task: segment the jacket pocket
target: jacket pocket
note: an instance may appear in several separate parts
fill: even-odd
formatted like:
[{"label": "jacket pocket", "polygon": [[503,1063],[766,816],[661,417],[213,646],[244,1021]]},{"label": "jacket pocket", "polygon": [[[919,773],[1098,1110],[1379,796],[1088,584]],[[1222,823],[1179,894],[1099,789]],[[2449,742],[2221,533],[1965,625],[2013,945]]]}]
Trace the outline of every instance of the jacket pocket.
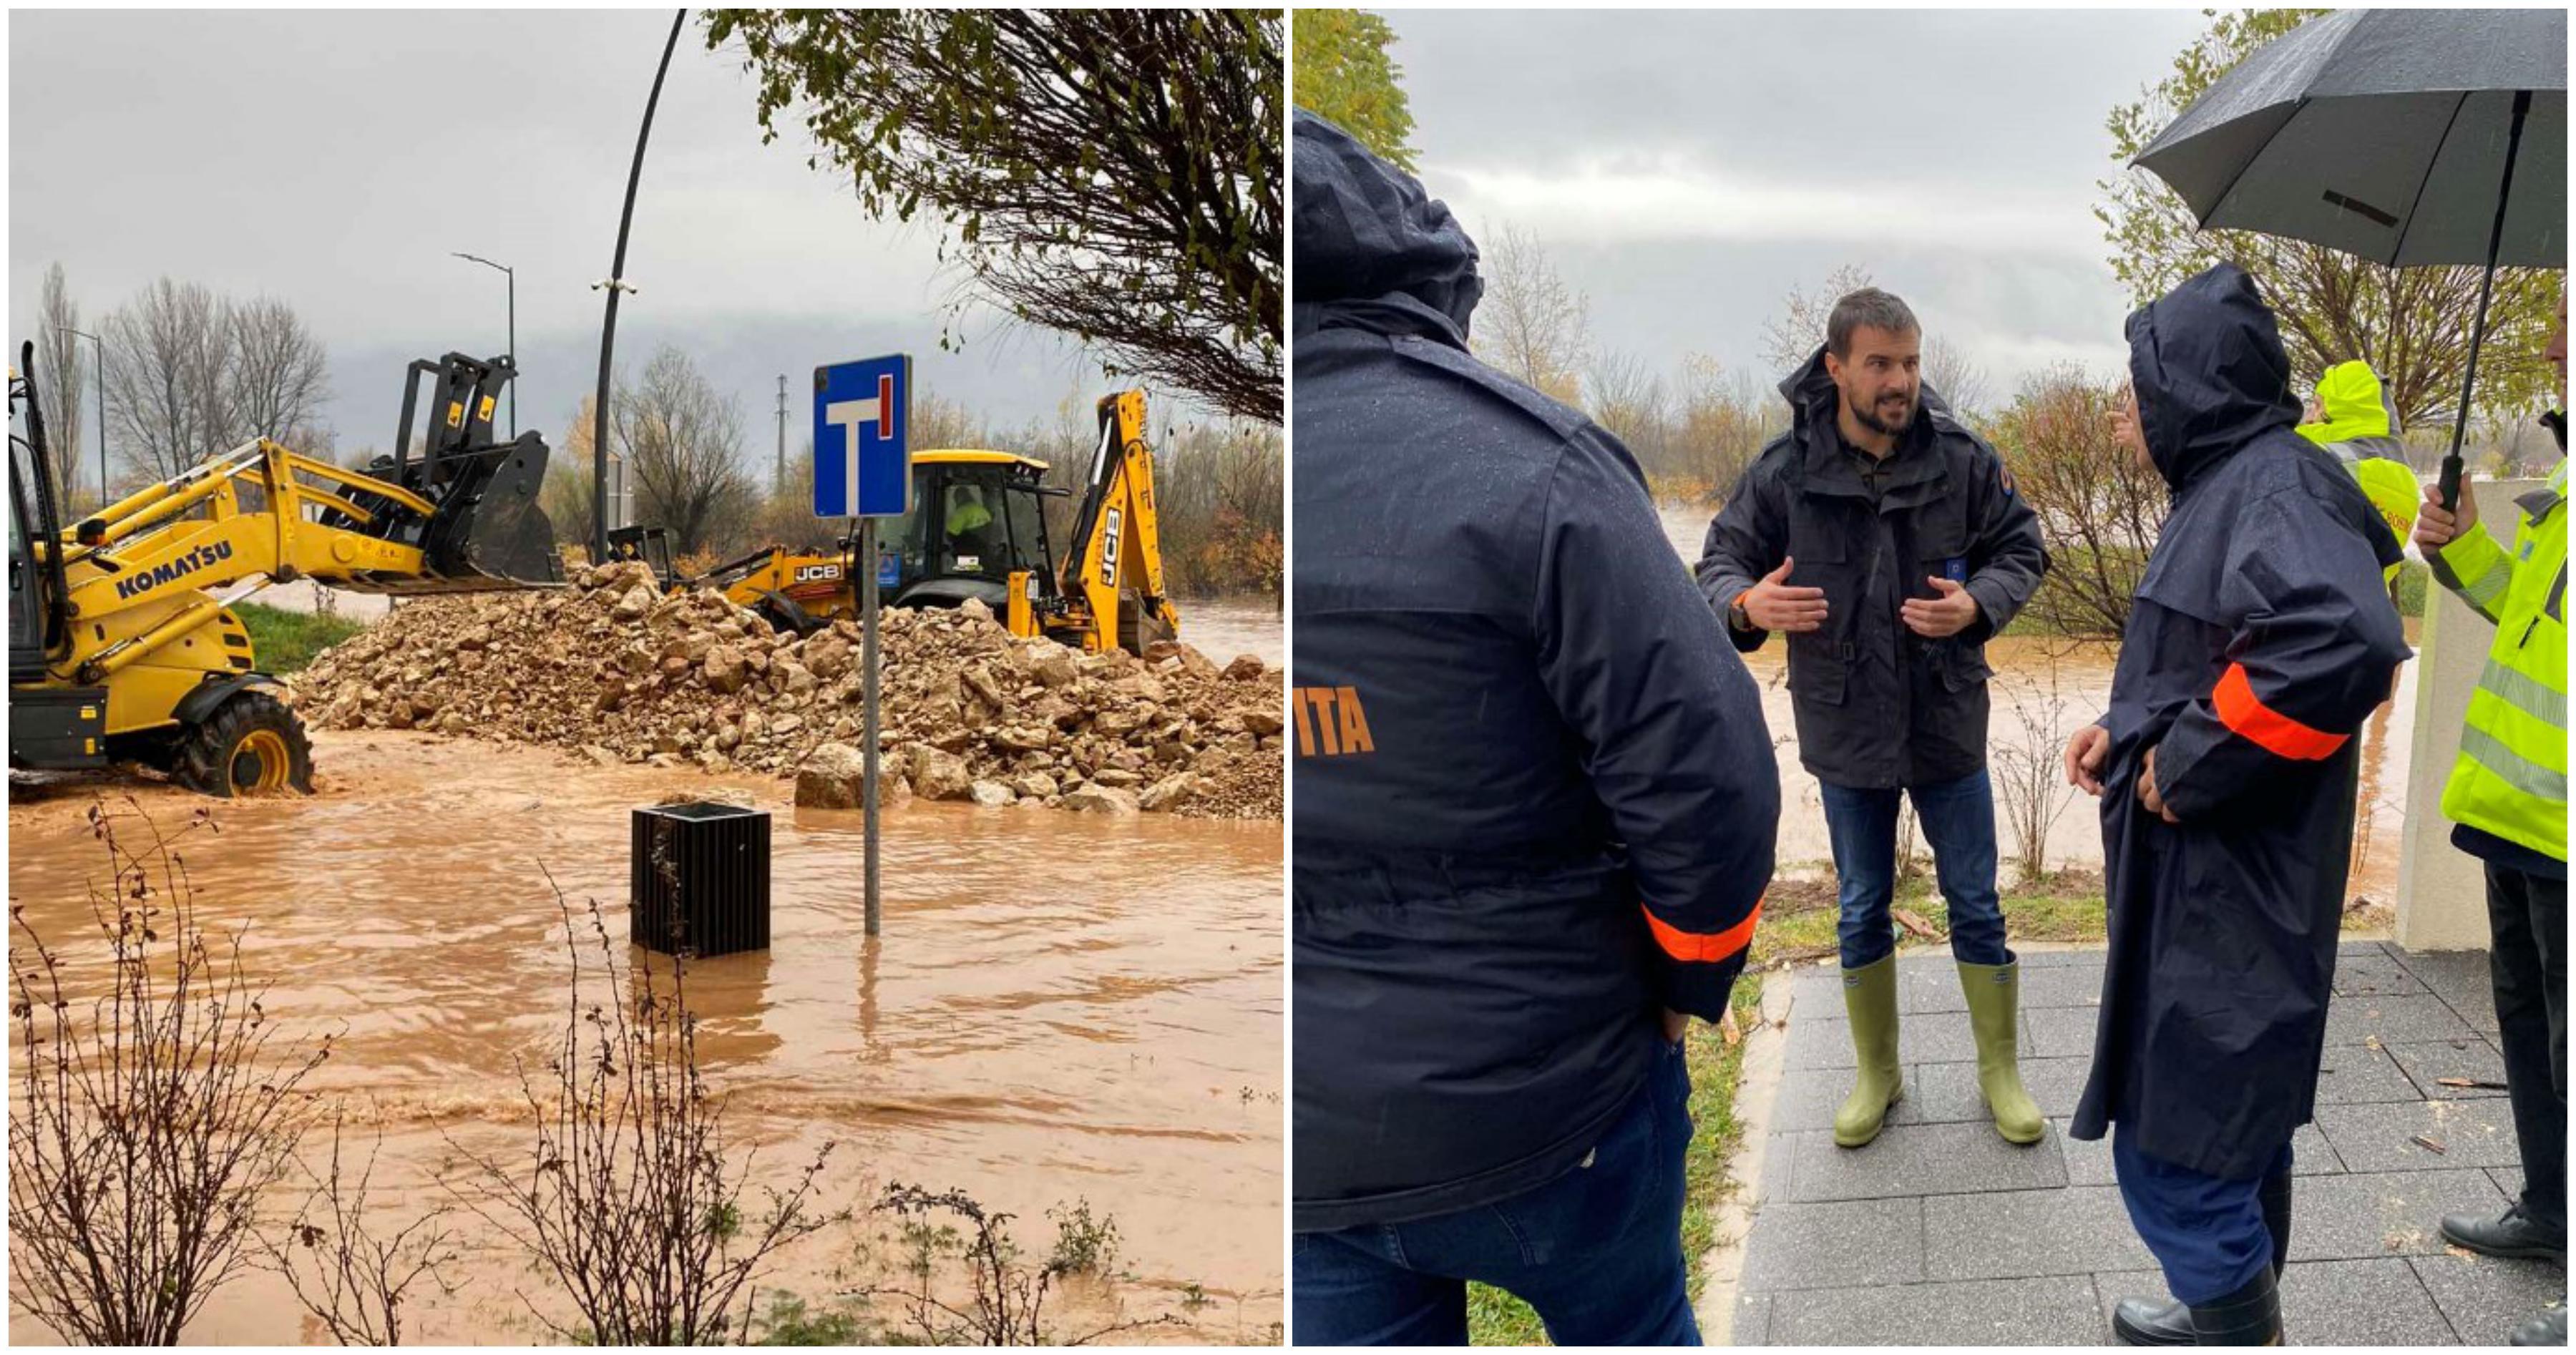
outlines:
[{"label": "jacket pocket", "polygon": [[1944,689],[1954,693],[1974,688],[1988,681],[1993,673],[1983,654],[1983,646],[1957,643],[1950,643],[1951,653],[1939,666]]},{"label": "jacket pocket", "polygon": [[1839,654],[1840,647],[1829,625],[1825,630],[1809,635],[1792,635],[1789,650],[1790,685],[1794,696],[1799,703],[1811,702],[1839,706],[1846,701],[1849,665]]}]

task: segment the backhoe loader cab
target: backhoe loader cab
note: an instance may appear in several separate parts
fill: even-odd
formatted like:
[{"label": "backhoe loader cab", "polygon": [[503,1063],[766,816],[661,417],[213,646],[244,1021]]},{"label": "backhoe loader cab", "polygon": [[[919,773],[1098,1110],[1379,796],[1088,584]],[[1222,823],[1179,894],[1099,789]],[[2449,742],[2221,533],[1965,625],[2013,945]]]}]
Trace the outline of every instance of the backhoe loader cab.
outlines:
[{"label": "backhoe loader cab", "polygon": [[873,565],[855,560],[855,541],[845,536],[828,549],[769,546],[693,578],[676,577],[660,527],[628,527],[610,535],[612,556],[645,560],[666,589],[709,587],[766,617],[779,630],[807,633],[857,612],[858,569],[873,566],[885,606],[951,608],[975,599],[1017,635],[1046,637],[1093,652],[1122,647],[1136,654],[1177,633],[1178,613],[1165,594],[1143,392],[1127,390],[1098,402],[1099,436],[1061,553],[1048,532],[1044,501],[1077,493],[1046,482],[1048,463],[1018,454],[986,449],[931,449],[912,452],[911,507],[881,526]]},{"label": "backhoe loader cab", "polygon": [[879,585],[889,606],[953,607],[972,597],[1001,617],[1007,608],[1013,576],[1025,574],[1039,582],[1041,598],[1054,593],[1054,569],[1045,530],[1043,498],[1069,492],[1044,486],[1047,462],[991,450],[941,449],[914,453],[911,510],[880,533]]},{"label": "backhoe loader cab", "polygon": [[[11,380],[8,399],[26,434],[11,433],[9,756],[11,768],[66,770],[132,757],[208,794],[311,789],[310,743],[280,684],[259,669],[251,637],[230,606],[269,582],[305,578],[338,588],[398,595],[544,587],[563,579],[548,520],[535,502],[549,453],[536,433],[497,445],[489,432],[493,400],[515,373],[506,357],[483,363],[453,353],[439,362],[414,362],[397,451],[362,474],[302,455],[265,438],[254,438],[66,525],[32,380]],[[420,376],[438,378],[428,434],[414,457],[410,434]],[[33,365],[33,344],[22,347],[21,373]]]}]

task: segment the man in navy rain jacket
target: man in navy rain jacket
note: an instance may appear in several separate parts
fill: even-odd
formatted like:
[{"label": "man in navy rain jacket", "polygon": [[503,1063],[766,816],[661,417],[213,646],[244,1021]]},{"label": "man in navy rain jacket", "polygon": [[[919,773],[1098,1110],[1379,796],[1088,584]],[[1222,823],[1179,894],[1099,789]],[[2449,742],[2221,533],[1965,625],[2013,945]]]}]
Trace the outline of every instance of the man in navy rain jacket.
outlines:
[{"label": "man in navy rain jacket", "polygon": [[1778,775],[1756,688],[1660,527],[1632,457],[1586,417],[1475,361],[1465,331],[1480,290],[1474,246],[1443,205],[1331,124],[1299,112],[1294,129],[1295,783],[1293,892],[1296,1338],[1303,1344],[1463,1344],[1466,1280],[1488,1281],[1528,1299],[1560,1344],[1696,1343],[1678,1236],[1689,1085],[1680,1044],[1687,1016],[1718,1020],[1743,963],[1773,861]]},{"label": "man in navy rain jacket", "polygon": [[2381,575],[2401,555],[2393,535],[2346,470],[2293,431],[2299,411],[2275,321],[2245,272],[2223,265],[2193,277],[2128,319],[2132,400],[2121,433],[2169,482],[2173,502],[2124,632],[2107,716],[2069,742],[2069,779],[2103,797],[2110,950],[2092,1067],[2070,1133],[2081,1140],[2113,1135],[2115,1174],[2133,1222],[2164,1270],[2175,1304],[2122,1300],[2114,1330],[2128,1344],[2269,1344],[2281,1339],[2276,1279],[2290,1235],[2291,1136],[2312,1114],[2352,845],[2360,727],[2391,691],[2397,666],[2411,656]]}]

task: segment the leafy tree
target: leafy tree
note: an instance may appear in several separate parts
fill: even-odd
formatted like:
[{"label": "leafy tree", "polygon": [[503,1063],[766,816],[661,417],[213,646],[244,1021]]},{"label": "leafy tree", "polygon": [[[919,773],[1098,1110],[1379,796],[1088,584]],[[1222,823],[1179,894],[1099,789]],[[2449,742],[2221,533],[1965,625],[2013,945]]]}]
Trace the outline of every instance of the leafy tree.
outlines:
[{"label": "leafy tree", "polygon": [[708,45],[740,41],[759,86],[759,118],[770,139],[792,107],[821,150],[808,163],[847,172],[865,211],[908,221],[924,211],[953,230],[941,253],[961,260],[975,287],[1017,318],[1100,346],[1113,370],[1188,389],[1226,412],[1277,424],[1282,417],[1282,18],[1280,10],[884,10],[710,10]]},{"label": "leafy tree", "polygon": [[[2146,170],[2129,170],[2099,184],[2105,199],[2095,210],[2111,249],[2111,267],[2141,306],[2183,279],[2219,262],[2232,262],[2250,274],[2276,313],[2301,386],[2310,386],[2328,365],[2365,359],[2381,376],[2404,427],[2441,425],[2447,434],[2466,367],[2481,267],[2390,268],[2322,246],[2248,231],[2201,230],[2183,199]],[[2220,77],[2257,49],[2328,10],[2280,9],[2211,13],[2211,28],[2176,58],[2172,74],[2108,116],[2114,159],[2124,166]],[[2556,296],[2545,270],[2502,269],[2497,272],[2487,334],[2479,362],[2477,402],[2487,412],[2519,412],[2547,399],[2546,365],[2539,359]]]},{"label": "leafy tree", "polygon": [[1408,172],[1417,172],[1415,152],[1408,142],[1415,124],[1400,80],[1402,71],[1386,50],[1396,37],[1383,17],[1358,9],[1303,9],[1293,19],[1295,104],[1335,123],[1381,157]]}]

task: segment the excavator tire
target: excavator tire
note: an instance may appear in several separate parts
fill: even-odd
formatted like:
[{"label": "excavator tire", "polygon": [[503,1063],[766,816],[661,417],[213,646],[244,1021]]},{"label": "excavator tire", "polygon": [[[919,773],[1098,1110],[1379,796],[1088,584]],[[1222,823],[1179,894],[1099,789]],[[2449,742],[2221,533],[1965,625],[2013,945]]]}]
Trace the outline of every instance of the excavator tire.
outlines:
[{"label": "excavator tire", "polygon": [[1138,599],[1121,595],[1118,606],[1118,642],[1120,647],[1141,658],[1153,643],[1174,638],[1174,629],[1164,622],[1158,612],[1148,611]]},{"label": "excavator tire", "polygon": [[311,745],[300,720],[290,708],[268,692],[248,690],[230,697],[213,715],[182,735],[176,744],[173,772],[179,782],[206,795],[227,798],[291,791],[310,794],[312,789]]}]

